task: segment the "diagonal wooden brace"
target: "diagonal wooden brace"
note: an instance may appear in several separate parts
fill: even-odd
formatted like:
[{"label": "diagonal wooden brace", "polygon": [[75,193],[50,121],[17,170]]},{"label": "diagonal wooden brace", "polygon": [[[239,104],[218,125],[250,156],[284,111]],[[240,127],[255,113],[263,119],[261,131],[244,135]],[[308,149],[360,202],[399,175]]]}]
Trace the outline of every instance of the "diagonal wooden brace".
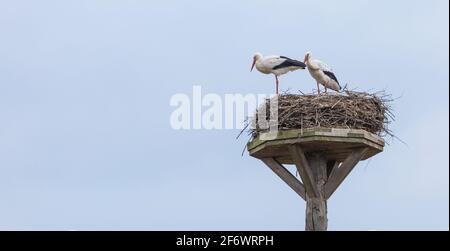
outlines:
[{"label": "diagonal wooden brace", "polygon": [[352,170],[365,154],[369,149],[365,147],[360,147],[362,148],[357,148],[353,150],[351,154],[344,160],[340,166],[331,172],[330,176],[327,181],[324,188],[324,193],[325,199],[329,198],[344,180]]},{"label": "diagonal wooden brace", "polygon": [[276,174],[287,184],[302,198],[306,201],[306,196],[305,189],[302,183],[294,176],[281,164],[276,160],[273,158],[263,158],[262,161]]},{"label": "diagonal wooden brace", "polygon": [[290,145],[289,147],[289,151],[292,159],[297,168],[298,171],[305,187],[307,193],[309,197],[319,197],[320,195],[314,178],[314,174],[313,174],[309,164],[301,147],[297,145]]}]

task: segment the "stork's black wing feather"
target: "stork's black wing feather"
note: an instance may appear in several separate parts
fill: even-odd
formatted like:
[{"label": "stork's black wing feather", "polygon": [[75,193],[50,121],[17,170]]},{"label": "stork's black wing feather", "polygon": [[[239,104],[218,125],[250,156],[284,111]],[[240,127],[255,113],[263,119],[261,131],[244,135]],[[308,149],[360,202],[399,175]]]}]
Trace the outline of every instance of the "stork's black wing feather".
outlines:
[{"label": "stork's black wing feather", "polygon": [[282,58],[286,60],[282,63],[272,68],[274,69],[274,70],[283,68],[295,66],[295,67],[306,68],[306,66],[303,62],[296,60],[294,60],[284,56],[280,56],[280,58]]},{"label": "stork's black wing feather", "polygon": [[340,87],[339,82],[333,72],[327,71],[323,71],[325,75],[326,75],[337,82]]}]

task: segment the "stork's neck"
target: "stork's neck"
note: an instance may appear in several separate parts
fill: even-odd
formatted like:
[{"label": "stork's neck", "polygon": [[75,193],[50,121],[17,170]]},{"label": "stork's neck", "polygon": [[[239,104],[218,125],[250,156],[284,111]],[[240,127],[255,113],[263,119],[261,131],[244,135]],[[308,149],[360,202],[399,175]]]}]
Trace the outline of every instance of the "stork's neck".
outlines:
[{"label": "stork's neck", "polygon": [[260,59],[257,59],[255,65],[258,71],[260,71],[262,73],[267,74],[271,73],[271,69],[270,67],[266,67],[266,65],[264,65],[262,58],[258,58]]},{"label": "stork's neck", "polygon": [[318,66],[311,57],[309,57],[306,63],[307,67],[313,70],[318,70],[319,68]]}]

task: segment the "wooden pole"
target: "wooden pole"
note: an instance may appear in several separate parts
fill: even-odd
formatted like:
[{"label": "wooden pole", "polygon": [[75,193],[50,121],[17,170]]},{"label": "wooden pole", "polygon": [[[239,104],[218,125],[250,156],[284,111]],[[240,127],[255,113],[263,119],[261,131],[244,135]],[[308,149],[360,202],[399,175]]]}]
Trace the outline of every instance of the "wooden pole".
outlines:
[{"label": "wooden pole", "polygon": [[318,196],[310,196],[308,193],[306,196],[306,220],[305,231],[326,231],[328,226],[327,211],[327,201],[324,194],[324,187],[327,181],[327,159],[323,155],[318,153],[314,153],[306,156],[308,162],[311,167],[312,175],[313,173],[314,184],[318,192]]},{"label": "wooden pole", "polygon": [[[260,135],[247,144],[250,155],[261,160],[302,198],[306,201],[306,219],[305,230],[310,231],[323,231],[327,230],[328,221],[327,216],[327,201],[343,182],[359,161],[367,159],[383,151],[384,140],[378,136],[363,130],[357,129],[322,128],[279,131],[275,138],[266,139]],[[295,164],[300,177],[298,180],[284,165]]]},{"label": "wooden pole", "polygon": [[289,151],[293,161],[297,168],[306,190],[306,219],[305,230],[310,231],[327,231],[327,208],[326,199],[324,191],[324,188],[327,181],[328,173],[327,158],[320,152],[306,154],[299,145],[289,145]]}]

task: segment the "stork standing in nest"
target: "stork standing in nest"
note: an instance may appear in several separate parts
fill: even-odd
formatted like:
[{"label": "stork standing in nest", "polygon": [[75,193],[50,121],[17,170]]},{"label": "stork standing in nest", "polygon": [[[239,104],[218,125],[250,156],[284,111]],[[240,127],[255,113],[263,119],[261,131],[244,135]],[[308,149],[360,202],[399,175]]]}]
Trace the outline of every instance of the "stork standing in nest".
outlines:
[{"label": "stork standing in nest", "polygon": [[288,72],[306,68],[306,64],[300,61],[295,60],[284,56],[269,56],[263,57],[262,53],[255,53],[253,57],[253,61],[250,72],[255,66],[258,71],[265,74],[274,74],[276,81],[276,95],[278,95],[278,88],[279,84],[278,80],[278,76],[288,73]]},{"label": "stork standing in nest", "polygon": [[335,75],[332,71],[330,67],[324,63],[316,59],[313,59],[311,52],[307,52],[304,58],[304,62],[307,66],[308,70],[313,78],[316,80],[317,86],[317,91],[320,95],[320,88],[319,84],[322,84],[325,88],[325,93],[327,93],[327,87],[338,92],[342,89]]}]

